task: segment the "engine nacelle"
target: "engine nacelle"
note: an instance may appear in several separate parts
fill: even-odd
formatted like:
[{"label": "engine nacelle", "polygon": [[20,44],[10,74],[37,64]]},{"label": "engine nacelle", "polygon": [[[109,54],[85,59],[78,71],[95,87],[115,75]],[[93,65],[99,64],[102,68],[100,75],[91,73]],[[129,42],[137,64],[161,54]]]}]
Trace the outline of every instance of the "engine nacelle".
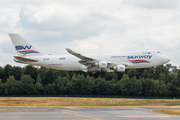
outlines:
[{"label": "engine nacelle", "polygon": [[100,61],[96,63],[94,63],[95,66],[101,68],[105,68],[103,69],[107,68],[108,64],[107,61]]},{"label": "engine nacelle", "polygon": [[116,65],[118,66],[114,66],[110,69],[120,72],[124,72],[125,70],[125,65]]}]

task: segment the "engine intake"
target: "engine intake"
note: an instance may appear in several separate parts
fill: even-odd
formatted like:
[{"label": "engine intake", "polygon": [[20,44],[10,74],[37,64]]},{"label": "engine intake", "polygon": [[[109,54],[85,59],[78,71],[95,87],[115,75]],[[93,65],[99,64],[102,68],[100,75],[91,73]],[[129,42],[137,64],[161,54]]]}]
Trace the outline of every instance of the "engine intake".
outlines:
[{"label": "engine intake", "polygon": [[94,66],[101,68],[107,68],[108,64],[107,61],[100,61],[96,63],[94,63]]},{"label": "engine intake", "polygon": [[114,66],[110,69],[113,70],[120,72],[124,72],[125,70],[125,65],[116,65],[118,66]]}]

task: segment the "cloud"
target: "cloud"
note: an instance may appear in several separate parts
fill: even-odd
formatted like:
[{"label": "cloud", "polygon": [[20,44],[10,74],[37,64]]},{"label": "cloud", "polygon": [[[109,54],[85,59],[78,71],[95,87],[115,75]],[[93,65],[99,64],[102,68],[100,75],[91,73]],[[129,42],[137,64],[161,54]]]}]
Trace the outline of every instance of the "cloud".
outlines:
[{"label": "cloud", "polygon": [[136,7],[140,7],[148,9],[167,9],[178,8],[180,4],[179,0],[137,0],[139,1],[131,0],[124,0],[121,4],[127,5],[131,5]]},{"label": "cloud", "polygon": [[[110,30],[114,30],[123,31],[127,28],[126,27],[124,23],[125,22],[120,19],[119,19],[114,15],[113,15],[111,11],[107,11],[112,7],[107,5],[112,2],[97,2],[95,7],[94,2],[87,2],[89,3],[83,2],[79,2],[75,4],[71,4],[70,2],[59,2],[53,3],[43,4],[40,6],[29,5],[24,7],[20,12],[20,26],[26,29],[32,30],[30,32],[34,31],[35,28],[36,32],[38,31],[40,35],[42,31],[50,34],[54,34],[53,40],[58,38],[64,41],[76,39],[83,39],[87,37],[95,36],[100,35],[103,31]],[[44,39],[52,39],[47,36],[46,35]]]},{"label": "cloud", "polygon": [[1,33],[3,32],[4,34],[4,31],[7,31],[13,28],[17,25],[17,23],[19,20],[19,14],[18,16],[19,10],[7,8],[2,8],[4,7],[0,8],[0,16],[1,14],[0,20],[0,24],[1,28],[5,28],[4,29],[0,29]]},{"label": "cloud", "polygon": [[7,53],[3,53],[0,48],[0,57],[1,55],[0,62],[0,66],[4,66],[3,67],[7,64],[9,64],[13,66],[15,65],[16,66],[23,66],[19,64],[19,65],[12,60],[14,60],[13,55],[14,54]]},{"label": "cloud", "polygon": [[[83,54],[122,52],[147,49],[158,49],[160,50],[172,58],[172,62],[179,63],[177,55],[179,51],[180,39],[179,35],[180,29],[180,19],[179,0],[141,0],[137,1],[131,0],[85,0],[81,1],[73,0],[68,1],[60,0],[25,0],[0,0],[0,27],[1,25],[0,43],[1,55],[5,55],[9,53],[9,56],[16,54],[7,33],[18,33],[31,43],[39,48],[39,50],[45,53],[58,54],[68,54],[65,48],[70,48]],[[7,62],[3,59],[0,64],[6,64],[9,60],[12,64],[11,58],[7,57]]]}]

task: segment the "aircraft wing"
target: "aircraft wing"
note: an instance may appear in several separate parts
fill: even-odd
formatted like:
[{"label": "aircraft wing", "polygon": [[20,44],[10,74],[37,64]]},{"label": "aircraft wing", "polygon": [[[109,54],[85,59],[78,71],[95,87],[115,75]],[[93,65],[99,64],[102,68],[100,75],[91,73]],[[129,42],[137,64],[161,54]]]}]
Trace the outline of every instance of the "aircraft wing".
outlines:
[{"label": "aircraft wing", "polygon": [[65,49],[71,54],[81,59],[79,62],[80,63],[86,66],[88,71],[95,71],[99,69],[99,68],[93,65],[93,63],[100,61],[95,59],[79,54],[81,53],[77,53],[72,50],[68,48]]},{"label": "aircraft wing", "polygon": [[90,62],[88,63],[92,63],[96,61],[98,60],[88,57],[87,57],[75,52],[72,50],[68,48],[65,49],[71,54],[81,59],[82,60]]},{"label": "aircraft wing", "polygon": [[[79,62],[80,63],[86,66],[88,67],[86,68],[90,71],[93,71],[100,70],[100,68],[96,66],[95,65],[96,62],[100,62],[102,60],[99,60],[89,57],[82,55],[79,53],[77,53],[72,50],[68,48],[65,49],[71,54],[81,59]],[[106,61],[107,63],[108,68],[110,71],[110,68],[117,65],[132,66],[132,64],[128,63],[123,63],[125,62],[119,63]]]}]

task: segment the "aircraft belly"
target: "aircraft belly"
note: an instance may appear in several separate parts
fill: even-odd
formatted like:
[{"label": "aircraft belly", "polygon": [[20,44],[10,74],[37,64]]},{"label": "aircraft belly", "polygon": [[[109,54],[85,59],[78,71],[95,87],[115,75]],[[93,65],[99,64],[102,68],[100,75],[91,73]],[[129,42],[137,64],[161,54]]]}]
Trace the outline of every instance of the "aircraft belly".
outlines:
[{"label": "aircraft belly", "polygon": [[78,59],[75,58],[73,61],[73,58],[65,57],[60,57],[59,59],[55,58],[54,59],[51,64],[50,63],[51,68],[63,70],[70,70],[68,71],[74,70],[72,71],[77,70],[84,70],[85,69],[82,65],[78,63]]},{"label": "aircraft belly", "polygon": [[[129,67],[131,68],[146,68],[151,67],[153,66],[149,63],[136,63],[138,64],[134,64],[134,66]],[[127,66],[127,68],[128,68],[128,67]]]}]

